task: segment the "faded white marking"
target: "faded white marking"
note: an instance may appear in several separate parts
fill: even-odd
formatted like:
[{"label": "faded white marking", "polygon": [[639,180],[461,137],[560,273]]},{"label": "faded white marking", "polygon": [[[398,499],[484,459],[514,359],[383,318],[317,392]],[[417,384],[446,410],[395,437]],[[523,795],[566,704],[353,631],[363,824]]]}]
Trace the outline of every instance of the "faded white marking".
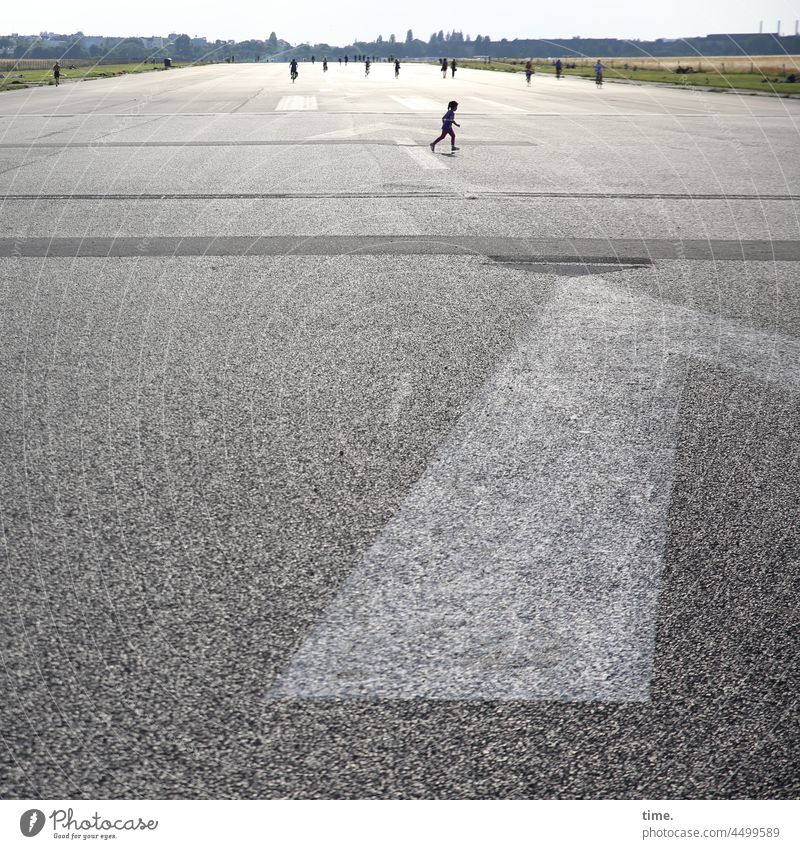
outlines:
[{"label": "faded white marking", "polygon": [[314,111],[318,109],[317,100],[315,96],[283,96],[274,111]]},{"label": "faded white marking", "polygon": [[[471,104],[476,101],[489,105],[504,111],[527,113],[527,109],[522,108],[479,97],[474,97],[470,96],[467,103]],[[467,102],[466,99],[462,105],[462,111],[464,111],[464,107]]]},{"label": "faded white marking", "polygon": [[[420,112],[441,112],[443,115],[447,108],[442,102],[428,98],[415,96],[409,97],[402,97],[391,95],[392,99],[405,108],[411,111]],[[443,98],[446,104],[446,97]]]},{"label": "faded white marking", "polygon": [[357,129],[352,127],[316,134],[308,137],[309,140],[324,139],[339,139],[351,138],[363,135],[366,135],[377,132],[389,126],[383,123],[376,123]]},{"label": "faded white marking", "polygon": [[617,290],[597,278],[580,277],[562,283],[555,298],[476,397],[400,507],[269,692],[270,698],[388,698],[597,700],[631,702],[648,700],[653,655],[655,618],[674,462],[676,418],[687,356],[706,358],[800,392],[800,344],[794,339]]},{"label": "faded white marking", "polygon": [[431,151],[428,146],[421,147],[412,139],[406,138],[396,139],[396,142],[407,154],[411,158],[424,170],[437,170],[446,169],[446,166],[441,159],[439,154]]}]

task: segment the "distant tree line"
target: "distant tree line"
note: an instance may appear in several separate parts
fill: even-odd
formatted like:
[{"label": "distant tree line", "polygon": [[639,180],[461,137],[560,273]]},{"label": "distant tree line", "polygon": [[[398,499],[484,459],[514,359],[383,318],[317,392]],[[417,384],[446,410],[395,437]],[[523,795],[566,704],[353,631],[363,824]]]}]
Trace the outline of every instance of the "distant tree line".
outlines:
[{"label": "distant tree line", "polygon": [[154,46],[149,38],[108,39],[88,46],[83,32],[67,37],[65,44],[54,45],[40,39],[0,37],[0,55],[18,58],[103,59],[109,61],[139,61],[167,56],[184,61],[287,61],[292,58],[307,59],[311,57],[334,59],[347,55],[386,58],[493,57],[497,58],[546,57],[683,56],[695,53],[700,56],[800,54],[800,36],[777,36],[773,34],[749,34],[715,35],[683,39],[659,39],[651,41],[579,38],[546,40],[542,39],[502,39],[495,41],[488,35],[472,36],[456,30],[432,33],[427,41],[415,37],[410,28],[403,38],[378,36],[374,41],[356,41],[346,46],[335,46],[325,43],[291,45],[273,32],[265,40],[251,39],[235,43],[219,40],[212,42],[194,39],[185,34],[178,35],[172,41]]},{"label": "distant tree line", "polygon": [[659,39],[652,41],[580,38],[547,40],[541,39],[502,39],[497,42],[483,42],[480,47],[473,55],[485,55],[514,58],[531,57],[610,57],[685,56],[695,54],[699,56],[714,56],[800,54],[800,36],[777,36],[773,34],[720,34],[681,39]]},{"label": "distant tree line", "polygon": [[54,44],[42,39],[0,37],[0,55],[16,58],[58,58],[63,61],[73,59],[91,59],[107,61],[141,61],[149,59],[161,60],[165,56],[184,61],[223,61],[232,57],[248,61],[276,56],[292,50],[292,45],[278,38],[274,32],[266,40],[248,40],[237,43],[220,40],[210,42],[194,40],[184,33],[169,41],[163,38],[163,43],[154,44],[151,39],[132,37],[121,39],[106,38],[98,43],[86,44],[86,37],[80,32],[66,38],[63,44]]},{"label": "distant tree line", "polygon": [[279,50],[264,42],[252,41],[236,44],[234,51],[241,60],[295,58],[321,58],[336,59],[341,56],[365,55],[381,59],[392,57],[402,58],[479,57],[561,57],[667,56],[699,54],[698,56],[800,54],[800,36],[776,36],[772,34],[716,35],[684,39],[647,41],[612,39],[588,39],[580,38],[547,40],[539,39],[502,39],[495,41],[488,35],[466,36],[460,31],[432,33],[426,42],[415,37],[411,29],[401,41],[393,34],[386,39],[379,35],[374,41],[357,41],[345,46],[335,46],[325,43],[291,45],[281,41]]}]

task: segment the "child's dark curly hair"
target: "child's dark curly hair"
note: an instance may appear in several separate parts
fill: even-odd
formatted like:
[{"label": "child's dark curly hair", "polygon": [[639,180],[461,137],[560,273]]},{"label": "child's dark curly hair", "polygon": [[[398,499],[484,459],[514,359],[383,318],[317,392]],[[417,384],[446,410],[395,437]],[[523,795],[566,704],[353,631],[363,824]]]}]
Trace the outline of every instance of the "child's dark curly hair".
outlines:
[{"label": "child's dark curly hair", "polygon": [[458,108],[458,102],[453,100],[448,103],[448,109]]}]

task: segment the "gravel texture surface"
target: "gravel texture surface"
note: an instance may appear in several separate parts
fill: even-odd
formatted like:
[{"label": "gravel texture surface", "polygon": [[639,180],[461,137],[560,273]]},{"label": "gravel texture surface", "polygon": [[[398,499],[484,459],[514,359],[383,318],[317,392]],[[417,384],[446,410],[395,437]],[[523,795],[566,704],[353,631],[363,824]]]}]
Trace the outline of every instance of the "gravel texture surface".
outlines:
[{"label": "gravel texture surface", "polygon": [[[285,65],[216,66],[11,93],[0,97],[0,499],[3,687],[0,702],[0,793],[6,798],[202,798],[345,797],[522,798],[796,798],[800,790],[798,627],[800,460],[797,116],[797,101],[536,78],[529,91],[515,76],[466,70],[445,83],[433,67],[404,65],[400,80],[379,64],[369,78],[333,64],[327,76],[307,65],[293,87]],[[450,98],[461,101],[460,151],[453,158],[424,151]],[[213,238],[275,237],[269,251],[212,255]],[[374,236],[403,238],[403,250],[375,253]],[[115,255],[116,237],[144,244],[138,255]],[[620,239],[668,246],[641,257]],[[459,244],[452,254],[423,247],[450,237]],[[41,246],[51,237],[67,239],[59,256]],[[93,256],[78,256],[83,238],[97,239]],[[173,256],[183,237],[198,237],[193,249]],[[710,249],[704,257],[678,251],[688,243]],[[643,262],[607,266],[615,252]],[[614,249],[580,263],[600,243]],[[296,252],[308,236],[318,251]]]}]

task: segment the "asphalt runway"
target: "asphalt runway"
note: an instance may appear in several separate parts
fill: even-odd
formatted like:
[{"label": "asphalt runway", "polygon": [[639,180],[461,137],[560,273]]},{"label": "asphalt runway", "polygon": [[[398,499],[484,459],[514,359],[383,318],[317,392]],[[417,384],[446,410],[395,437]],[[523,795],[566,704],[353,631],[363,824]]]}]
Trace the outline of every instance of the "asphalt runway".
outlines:
[{"label": "asphalt runway", "polygon": [[[328,72],[306,62],[292,85],[287,65],[210,66],[8,93],[0,97],[0,513],[3,573],[0,793],[7,798],[796,798],[800,790],[800,592],[800,101],[566,79],[462,70],[445,80],[433,66],[348,68],[332,63]],[[458,152],[428,150],[449,99],[459,100]]]}]

